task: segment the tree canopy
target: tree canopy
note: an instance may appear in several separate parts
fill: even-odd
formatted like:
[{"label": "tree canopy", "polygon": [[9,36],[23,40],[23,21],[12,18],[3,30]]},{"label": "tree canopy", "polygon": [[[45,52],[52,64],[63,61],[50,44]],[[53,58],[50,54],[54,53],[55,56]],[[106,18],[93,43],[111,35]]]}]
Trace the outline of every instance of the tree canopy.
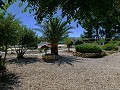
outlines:
[{"label": "tree canopy", "polygon": [[[78,23],[81,23],[81,20],[88,18],[90,18],[92,16],[96,17],[100,19],[105,18],[107,16],[113,16],[120,19],[120,1],[118,0],[74,0],[76,1],[72,0],[29,0],[28,1],[28,5],[24,8],[27,9],[27,7],[31,7],[31,8],[35,13],[35,17],[38,21],[42,21],[44,17],[45,18],[46,18],[50,17],[56,13],[58,9],[61,9],[62,11],[62,17],[68,16],[67,17],[68,20],[75,19],[73,20],[78,20]],[[8,3],[7,6],[8,6],[17,0],[0,0],[0,8],[3,8],[4,10],[4,5],[5,7],[6,3]],[[27,1],[27,0],[21,0],[21,2],[23,2]]]},{"label": "tree canopy", "polygon": [[5,51],[4,60],[3,60],[1,64],[0,62],[0,69],[5,69],[5,65],[6,61],[7,50],[9,46],[9,45],[13,45],[17,43],[18,41],[18,36],[19,34],[18,33],[20,29],[20,22],[14,18],[11,14],[7,14],[9,15],[4,16],[6,15],[1,16],[0,19],[0,46],[4,46],[5,47]]},{"label": "tree canopy", "polygon": [[[40,22],[45,18],[49,18],[53,16],[59,10],[63,11],[62,12],[61,16],[63,17],[61,18],[67,17],[67,19],[70,23],[71,20],[73,20],[77,21],[77,27],[78,25],[79,24],[89,32],[87,33],[90,37],[91,38],[93,33],[92,32],[93,27],[95,30],[95,34],[99,40],[99,27],[103,27],[101,28],[105,29],[104,32],[106,38],[110,38],[112,35],[113,31],[111,31],[114,27],[120,24],[120,0],[74,0],[76,1],[70,0],[19,0],[21,1],[19,5],[20,6],[22,6],[25,1],[29,2],[28,3],[28,4],[24,9],[23,11],[27,11],[27,8],[30,12],[33,11],[35,13],[34,16],[37,21]],[[6,8],[11,4],[17,0],[0,0],[0,8],[6,9],[4,8]]]},{"label": "tree canopy", "polygon": [[[98,17],[99,19],[104,18],[109,15],[116,16],[117,18],[119,14],[120,15],[120,1],[118,0],[29,0],[28,3],[28,7],[31,7],[32,9],[35,13],[35,17],[38,21],[42,21],[43,18],[47,18],[50,17],[55,14],[58,9],[61,9],[62,11],[62,17],[68,16],[67,17],[68,20],[75,19],[73,20],[78,20],[79,24],[81,21],[82,20],[88,18],[92,17],[90,16]],[[118,17],[120,18],[120,16]]]},{"label": "tree canopy", "polygon": [[31,30],[25,26],[21,26],[21,29],[18,36],[19,38],[18,44],[17,42],[16,45],[17,45],[19,49],[16,49],[17,57],[18,58],[23,58],[23,56],[27,50],[32,48],[36,48],[37,44],[39,43],[38,38],[39,37],[35,34],[37,33],[35,33]]},{"label": "tree canopy", "polygon": [[4,16],[0,18],[0,22],[1,20],[0,25],[0,41],[1,45],[12,45],[18,41],[18,33],[20,29],[20,23],[17,19],[13,18],[15,17],[10,14],[9,13],[6,17]]},{"label": "tree canopy", "polygon": [[17,0],[0,0],[0,10],[5,10],[12,4]]},{"label": "tree canopy", "polygon": [[64,44],[66,44],[69,52],[71,50],[69,49],[71,45],[72,47],[73,43],[71,39],[72,38],[65,38],[64,40]]}]

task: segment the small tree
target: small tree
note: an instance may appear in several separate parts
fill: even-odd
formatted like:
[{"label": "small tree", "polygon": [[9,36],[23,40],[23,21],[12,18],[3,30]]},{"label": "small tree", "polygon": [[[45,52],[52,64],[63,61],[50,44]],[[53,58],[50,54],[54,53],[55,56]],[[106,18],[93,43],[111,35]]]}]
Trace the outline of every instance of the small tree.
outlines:
[{"label": "small tree", "polygon": [[5,66],[7,51],[8,47],[10,45],[16,44],[18,41],[18,34],[20,27],[20,22],[14,18],[11,14],[8,14],[8,15],[0,17],[0,42],[1,46],[4,46],[5,48],[5,53],[3,61],[1,64],[1,70],[3,67],[3,69],[7,68]]},{"label": "small tree", "polygon": [[20,39],[18,43],[18,49],[16,49],[17,57],[18,58],[23,58],[23,56],[27,50],[31,48],[32,47],[36,47],[38,43],[38,38],[34,32],[27,28],[28,27],[23,26],[21,31],[22,31],[20,34],[20,38],[19,36]]},{"label": "small tree", "polygon": [[50,18],[50,20],[44,23],[43,28],[41,30],[42,33],[44,38],[46,41],[51,43],[51,54],[58,55],[58,42],[64,39],[65,37],[66,39],[66,35],[67,37],[70,32],[68,31],[74,27],[67,25],[69,23],[67,21],[63,22],[61,22],[63,21],[58,18]]},{"label": "small tree", "polygon": [[64,44],[66,44],[69,52],[70,52],[70,47],[73,43],[71,40],[71,38],[65,38],[64,40]]}]

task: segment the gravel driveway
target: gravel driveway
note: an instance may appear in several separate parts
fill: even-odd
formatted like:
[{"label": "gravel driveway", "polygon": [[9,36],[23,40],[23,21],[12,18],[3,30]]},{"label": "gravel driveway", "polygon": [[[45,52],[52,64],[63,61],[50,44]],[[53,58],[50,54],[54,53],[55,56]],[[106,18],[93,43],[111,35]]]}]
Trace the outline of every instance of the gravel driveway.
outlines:
[{"label": "gravel driveway", "polygon": [[0,90],[8,90],[6,89],[15,90],[120,90],[120,53],[115,53],[109,56],[106,56],[102,58],[94,58],[96,59],[87,58],[73,57],[71,53],[63,52],[59,52],[59,53],[61,56],[58,61],[49,63],[48,62],[44,62],[40,59],[33,58],[29,58],[22,60],[16,61],[18,60],[12,59],[14,60],[10,60],[10,64],[7,65],[9,73],[7,76],[6,82],[1,84],[0,86]]}]

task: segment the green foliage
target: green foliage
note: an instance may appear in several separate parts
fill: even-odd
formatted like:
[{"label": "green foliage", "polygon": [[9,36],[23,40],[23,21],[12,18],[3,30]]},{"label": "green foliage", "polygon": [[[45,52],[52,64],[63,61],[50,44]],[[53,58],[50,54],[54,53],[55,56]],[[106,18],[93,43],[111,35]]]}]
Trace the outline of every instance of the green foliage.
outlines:
[{"label": "green foliage", "polygon": [[12,45],[17,44],[18,40],[19,33],[18,35],[18,33],[20,29],[20,22],[14,18],[15,17],[10,14],[6,14],[8,15],[3,15],[0,19],[1,23],[0,21],[0,44],[1,46],[5,46],[5,50],[4,63],[6,58],[8,45]]},{"label": "green foliage", "polygon": [[18,41],[19,37],[18,39],[19,33],[18,33],[20,29],[20,22],[14,18],[15,17],[10,14],[5,14],[7,15],[1,15],[0,20],[0,45],[3,46],[4,46],[5,55],[4,56],[3,60],[1,64],[1,67],[3,67],[3,70],[6,66],[6,58],[8,46],[11,45],[17,44],[19,40]]},{"label": "green foliage", "polygon": [[12,4],[17,0],[0,0],[0,9],[4,10],[5,12],[11,4]]},{"label": "green foliage", "polygon": [[117,41],[111,40],[110,39],[109,44],[115,44],[116,42]]},{"label": "green foliage", "polygon": [[63,21],[58,18],[50,18],[50,20],[43,23],[45,24],[43,25],[41,30],[40,31],[42,32],[44,40],[50,43],[51,43],[52,46],[51,51],[52,54],[58,54],[58,42],[62,40],[66,37],[67,37],[70,32],[68,31],[73,28],[74,27],[72,27],[68,25],[66,24],[68,24],[67,21],[61,22]]},{"label": "green foliage", "polygon": [[120,46],[120,41],[117,41],[116,44],[118,46]]},{"label": "green foliage", "polygon": [[73,43],[71,39],[72,38],[66,38],[65,37],[64,42],[67,46],[69,52],[71,50],[69,49],[72,44],[73,46]]},{"label": "green foliage", "polygon": [[0,38],[1,36],[0,40],[1,42],[0,43],[3,45],[7,45],[5,44],[10,45],[12,45],[16,43],[17,43],[18,39],[18,33],[20,29],[20,22],[14,18],[11,14],[9,14],[5,17],[4,15],[3,18],[0,18],[1,22],[0,23]]},{"label": "green foliage", "polygon": [[103,50],[111,51],[112,50],[118,50],[118,47],[113,43],[110,43],[103,45]]},{"label": "green foliage", "polygon": [[38,43],[38,38],[35,33],[31,30],[24,26],[23,28],[22,26],[22,30],[19,43],[21,45],[24,47],[28,47],[26,48],[32,47],[36,47]]},{"label": "green foliage", "polygon": [[62,40],[67,36],[68,36],[69,32],[70,34],[69,30],[73,28],[73,27],[66,25],[69,23],[65,22],[67,21],[63,22],[58,18],[50,18],[50,20],[44,23],[44,25],[41,30],[41,31],[43,35],[44,39],[52,44],[57,43]]},{"label": "green foliage", "polygon": [[87,43],[83,44],[75,46],[76,51],[78,52],[85,53],[97,53],[102,52],[101,48],[96,45],[90,44],[91,43]]},{"label": "green foliage", "polygon": [[65,38],[64,40],[64,44],[68,45],[71,44],[71,38]]},{"label": "green foliage", "polygon": [[99,40],[98,43],[101,44],[105,43],[105,38],[103,38]]},{"label": "green foliage", "polygon": [[90,0],[75,0],[77,1],[71,0],[55,0],[57,1],[51,0],[46,1],[44,0],[39,0],[37,3],[36,0],[29,0],[28,6],[33,8],[31,9],[35,11],[35,17],[36,17],[38,21],[42,21],[43,18],[48,18],[53,15],[55,14],[58,9],[58,8],[62,9],[62,17],[66,17],[66,15],[68,20],[74,19],[75,20],[79,19],[78,20],[78,23],[82,18],[82,20],[91,17],[89,16],[93,16],[97,17],[102,18],[102,16],[104,16],[108,14],[113,14],[113,9],[115,9],[114,11],[118,10],[118,12],[120,8],[118,3],[119,3],[119,0],[100,0],[98,1],[94,0],[88,1]]},{"label": "green foliage", "polygon": [[17,44],[19,48],[20,49],[16,49],[17,57],[18,58],[23,58],[23,56],[27,50],[27,49],[31,49],[36,48],[36,47],[39,42],[38,38],[34,32],[26,27],[27,26],[22,26],[21,28],[21,32],[19,34],[19,42]]},{"label": "green foliage", "polygon": [[[97,41],[101,37],[110,38],[116,33],[116,29],[113,30],[114,27],[118,25],[120,25],[120,0],[84,0],[66,0],[55,0],[57,1],[51,0],[46,1],[44,0],[40,0],[36,2],[36,0],[28,0],[28,6],[25,7],[23,11],[24,12],[26,12],[28,7],[32,8],[28,10],[30,10],[31,13],[31,10],[35,12],[35,18],[38,22],[42,22],[45,18],[47,19],[55,15],[58,10],[58,9],[63,12],[62,13],[60,16],[62,16],[62,18],[67,17],[67,21],[70,22],[73,20],[77,22],[76,26],[78,27],[79,23],[86,31],[84,33],[83,37],[88,38],[93,38],[95,36]],[[100,30],[101,26],[103,30]],[[20,0],[23,1],[27,1],[25,0]]]}]

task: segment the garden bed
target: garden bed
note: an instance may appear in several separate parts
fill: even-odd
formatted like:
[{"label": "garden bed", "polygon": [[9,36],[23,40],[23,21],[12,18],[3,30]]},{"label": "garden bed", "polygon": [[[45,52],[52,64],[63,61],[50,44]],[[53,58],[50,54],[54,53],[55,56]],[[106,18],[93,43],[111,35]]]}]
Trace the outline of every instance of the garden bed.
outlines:
[{"label": "garden bed", "polygon": [[101,57],[105,56],[105,52],[93,53],[85,53],[77,52],[73,52],[73,55],[76,56],[86,58],[92,58]]},{"label": "garden bed", "polygon": [[105,51],[107,50],[103,51],[107,54],[105,55],[110,55],[114,53],[117,53],[119,51]]},{"label": "garden bed", "polygon": [[42,55],[42,59],[45,61],[51,61],[55,60],[55,55],[49,54],[44,54],[46,55]]}]

